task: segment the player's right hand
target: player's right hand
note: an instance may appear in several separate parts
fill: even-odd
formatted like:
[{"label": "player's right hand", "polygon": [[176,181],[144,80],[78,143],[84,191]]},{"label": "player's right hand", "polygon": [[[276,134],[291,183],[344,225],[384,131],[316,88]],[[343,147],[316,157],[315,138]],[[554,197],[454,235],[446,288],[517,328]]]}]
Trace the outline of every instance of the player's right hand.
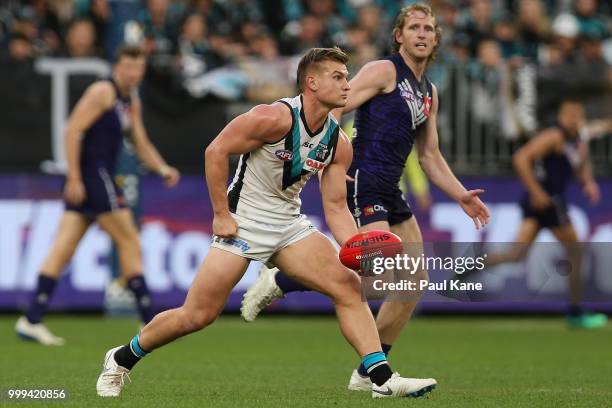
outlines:
[{"label": "player's right hand", "polygon": [[543,210],[550,207],[552,204],[552,200],[550,196],[546,192],[542,191],[536,191],[530,195],[530,201],[533,208],[539,210]]},{"label": "player's right hand", "polygon": [[213,234],[220,237],[225,238],[233,238],[237,237],[238,233],[238,225],[236,221],[229,212],[221,215],[215,215],[213,219]]},{"label": "player's right hand", "polygon": [[64,197],[67,202],[72,205],[80,205],[84,201],[86,197],[86,193],[84,185],[81,179],[67,179],[64,189]]}]

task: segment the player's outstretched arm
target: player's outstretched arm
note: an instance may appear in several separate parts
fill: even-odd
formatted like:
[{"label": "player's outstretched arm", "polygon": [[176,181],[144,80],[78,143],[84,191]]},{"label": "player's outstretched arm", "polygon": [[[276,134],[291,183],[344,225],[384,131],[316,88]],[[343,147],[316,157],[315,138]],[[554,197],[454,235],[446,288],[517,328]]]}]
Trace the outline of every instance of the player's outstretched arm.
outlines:
[{"label": "player's outstretched arm", "polygon": [[168,165],[151,142],[148,136],[143,122],[141,102],[138,95],[135,93],[131,96],[132,102],[132,114],[133,136],[134,145],[136,153],[141,160],[152,170],[158,173],[164,179],[167,186],[172,187],[176,185],[180,178],[180,174],[177,169]]},{"label": "player's outstretched arm", "polygon": [[352,147],[348,139],[344,133],[340,131],[336,154],[332,163],[324,169],[320,182],[320,186],[325,217],[328,226],[337,242],[342,246],[348,239],[358,233],[358,230],[354,220],[348,208],[346,196],[346,173],[352,160]]},{"label": "player's outstretched arm", "polygon": [[104,81],[99,81],[89,86],[75,107],[67,122],[64,139],[68,169],[67,180],[64,190],[64,196],[69,203],[76,205],[80,204],[85,198],[85,189],[82,180],[80,165],[81,144],[82,136],[103,113],[111,107],[114,101],[114,90],[110,82]]},{"label": "player's outstretched arm", "polygon": [[559,149],[562,143],[562,135],[558,129],[549,129],[543,131],[534,137],[513,155],[513,165],[519,178],[526,188],[529,194],[532,205],[538,209],[543,209],[551,206],[551,198],[544,190],[537,180],[533,170],[533,165],[535,161],[554,151]]},{"label": "player's outstretched arm", "polygon": [[434,85],[433,90],[433,101],[430,115],[424,127],[417,137],[417,146],[419,157],[419,162],[423,170],[430,180],[434,184],[453,199],[458,202],[467,215],[473,220],[477,230],[489,222],[490,214],[488,209],[480,199],[478,195],[485,191],[481,189],[467,190],[455,176],[440,152],[437,128],[437,114],[439,104],[437,90]]},{"label": "player's outstretched arm", "polygon": [[388,60],[381,60],[368,63],[362,67],[356,75],[349,82],[350,88],[347,103],[341,112],[334,111],[334,115],[339,118],[339,113],[348,113],[354,110],[379,93],[387,93],[392,91],[395,87],[395,69],[393,63]]},{"label": "player's outstretched arm", "polygon": [[234,237],[237,233],[237,225],[230,214],[227,197],[227,183],[229,167],[229,155],[247,153],[256,149],[265,143],[272,143],[278,141],[290,130],[292,123],[291,115],[287,107],[279,102],[271,105],[259,105],[232,120],[209,145],[205,152],[205,175],[214,214],[213,227],[213,234],[223,237]]}]

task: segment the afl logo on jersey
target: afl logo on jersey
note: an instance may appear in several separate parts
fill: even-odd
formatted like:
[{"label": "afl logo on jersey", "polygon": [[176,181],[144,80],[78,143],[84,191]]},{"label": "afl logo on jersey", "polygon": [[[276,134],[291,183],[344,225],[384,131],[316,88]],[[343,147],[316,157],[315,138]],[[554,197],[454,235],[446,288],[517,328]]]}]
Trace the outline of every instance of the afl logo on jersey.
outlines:
[{"label": "afl logo on jersey", "polygon": [[275,153],[276,157],[280,160],[285,161],[291,161],[293,158],[293,153],[292,151],[283,149],[284,150],[277,150]]}]

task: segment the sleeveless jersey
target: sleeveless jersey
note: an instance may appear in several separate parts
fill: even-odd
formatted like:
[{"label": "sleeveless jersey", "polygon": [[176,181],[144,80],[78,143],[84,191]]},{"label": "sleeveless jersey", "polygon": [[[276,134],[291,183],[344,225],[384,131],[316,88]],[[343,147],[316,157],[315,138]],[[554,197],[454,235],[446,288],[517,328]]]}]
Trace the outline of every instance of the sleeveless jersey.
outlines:
[{"label": "sleeveless jersey", "polygon": [[535,173],[538,180],[546,192],[550,195],[555,196],[564,194],[568,184],[572,179],[577,169],[581,162],[580,148],[583,143],[577,135],[573,136],[564,128],[559,125],[556,127],[562,132],[564,140],[563,150],[560,152],[554,152],[544,156],[536,166]]},{"label": "sleeveless jersey", "polygon": [[397,187],[407,158],[415,142],[417,130],[425,123],[429,116],[432,103],[432,84],[424,75],[420,83],[411,70],[405,63],[400,54],[394,54],[386,58],[394,63],[396,74],[396,87],[392,92],[385,94],[378,94],[362,105],[356,110],[353,138],[353,161],[348,174],[353,175],[357,169],[375,177],[381,185],[393,188]]},{"label": "sleeveless jersey", "polygon": [[130,135],[132,126],[131,121],[131,101],[130,97],[122,98],[117,87],[113,81],[111,81],[116,93],[116,100],[113,106],[108,110],[102,114],[84,134],[81,149],[81,168],[85,171],[93,171],[97,172],[97,168],[104,168],[112,175],[115,171],[117,157],[122,142],[125,135]]},{"label": "sleeveless jersey", "polygon": [[245,217],[263,222],[293,219],[300,215],[301,201],[299,195],[303,186],[311,176],[330,164],[334,157],[339,135],[339,126],[331,112],[321,129],[314,132],[308,129],[302,107],[302,95],[291,98],[285,98],[278,101],[288,107],[292,116],[292,127],[281,140],[274,143],[267,143],[254,150],[241,156],[234,178],[228,189],[228,201],[231,212]]}]

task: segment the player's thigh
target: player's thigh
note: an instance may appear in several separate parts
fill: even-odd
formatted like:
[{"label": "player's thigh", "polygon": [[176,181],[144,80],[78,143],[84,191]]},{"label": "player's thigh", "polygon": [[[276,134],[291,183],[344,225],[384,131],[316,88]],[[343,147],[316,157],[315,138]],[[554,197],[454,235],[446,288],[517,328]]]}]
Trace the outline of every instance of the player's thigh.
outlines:
[{"label": "player's thigh", "polygon": [[90,221],[86,217],[79,213],[74,211],[65,211],[61,218],[54,241],[54,248],[68,252],[71,252],[75,249],[90,225]]},{"label": "player's thigh", "polygon": [[519,230],[516,236],[514,241],[517,243],[531,244],[535,239],[537,235],[541,228],[540,223],[534,218],[526,218],[520,223]]},{"label": "player's thigh", "polygon": [[423,241],[421,231],[415,216],[413,216],[408,219],[398,224],[396,224],[390,227],[390,231],[397,235],[401,238],[403,242],[420,243]]},{"label": "player's thigh", "polygon": [[360,280],[356,273],[345,267],[340,263],[336,249],[326,236],[318,232],[314,232],[303,239],[288,246],[277,253],[271,258],[271,262],[286,274],[308,287],[332,297],[337,296],[340,292],[359,291]]},{"label": "player's thigh", "polygon": [[387,220],[383,221],[377,221],[360,226],[359,229],[360,232],[365,232],[375,230],[381,230],[390,231],[390,226]]},{"label": "player's thigh", "polygon": [[188,292],[183,307],[189,311],[198,312],[206,311],[216,316],[223,308],[231,291],[244,274],[249,263],[249,260],[231,252],[216,248],[210,248],[208,253],[197,273]]},{"label": "player's thigh", "polygon": [[138,231],[131,211],[127,208],[123,208],[118,210],[113,211],[102,214],[97,217],[97,221],[101,228],[110,235],[113,240],[117,243],[131,242],[133,243],[138,241]]},{"label": "player's thigh", "polygon": [[[403,243],[404,254],[405,254],[412,258],[419,258],[424,255],[424,249],[421,231],[414,215],[409,218],[397,224],[391,226],[391,232],[399,236]],[[401,269],[395,271],[395,279],[403,279],[417,281],[424,279],[428,279],[427,271],[424,269],[413,271],[409,269]]]}]

